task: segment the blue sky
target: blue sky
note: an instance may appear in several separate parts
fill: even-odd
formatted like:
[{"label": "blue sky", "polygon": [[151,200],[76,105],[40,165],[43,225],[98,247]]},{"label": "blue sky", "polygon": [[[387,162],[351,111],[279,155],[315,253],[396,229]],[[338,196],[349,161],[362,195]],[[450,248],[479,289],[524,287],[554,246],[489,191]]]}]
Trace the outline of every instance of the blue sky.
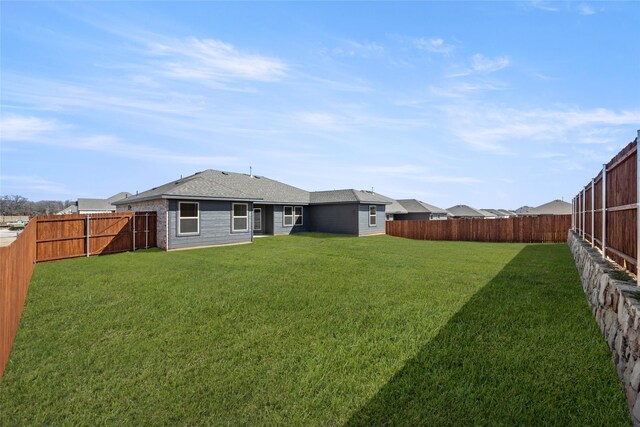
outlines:
[{"label": "blue sky", "polygon": [[256,173],[308,190],[371,189],[395,198],[417,198],[444,208],[465,203],[480,208],[516,208],[562,198],[568,201],[620,149],[634,139],[640,126],[640,46],[637,35],[640,19],[640,2],[312,2],[303,3],[281,2],[1,2],[1,103],[0,194],[21,194],[32,200],[109,196],[121,191],[138,192],[207,168]]}]

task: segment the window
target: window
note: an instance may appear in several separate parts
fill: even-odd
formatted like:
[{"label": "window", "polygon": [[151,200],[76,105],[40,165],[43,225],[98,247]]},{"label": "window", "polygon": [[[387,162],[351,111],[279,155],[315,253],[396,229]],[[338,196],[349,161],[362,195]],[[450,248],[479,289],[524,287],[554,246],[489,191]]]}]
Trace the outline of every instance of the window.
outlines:
[{"label": "window", "polygon": [[294,225],[303,225],[303,210],[302,206],[295,206],[294,209]]},{"label": "window", "polygon": [[199,234],[199,203],[195,202],[179,202],[178,217],[178,235],[192,235]]},{"label": "window", "polygon": [[262,208],[254,208],[253,213],[253,229],[256,231],[261,231],[262,229]]},{"label": "window", "polygon": [[370,205],[369,208],[369,227],[373,227],[377,225],[377,210],[375,205]]},{"label": "window", "polygon": [[232,231],[235,232],[244,231],[248,231],[249,218],[248,217],[248,205],[245,203],[232,203]]},{"label": "window", "polygon": [[284,206],[283,215],[283,226],[293,226],[293,207],[291,206]]},{"label": "window", "polygon": [[284,206],[283,215],[283,226],[289,227],[296,225],[303,225],[303,206]]}]

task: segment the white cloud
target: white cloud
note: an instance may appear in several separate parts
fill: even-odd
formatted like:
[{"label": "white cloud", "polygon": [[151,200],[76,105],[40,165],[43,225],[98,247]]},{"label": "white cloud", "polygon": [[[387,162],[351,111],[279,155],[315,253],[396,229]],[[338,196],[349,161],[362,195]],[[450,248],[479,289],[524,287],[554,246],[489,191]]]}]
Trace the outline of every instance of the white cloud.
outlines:
[{"label": "white cloud", "polygon": [[553,6],[551,2],[542,0],[532,0],[530,3],[532,6],[538,9],[551,12],[556,12],[560,10],[557,7]]},{"label": "white cloud", "polygon": [[471,59],[471,67],[474,72],[481,73],[491,73],[505,68],[510,65],[510,61],[508,57],[504,56],[501,56],[493,58],[488,58],[481,54],[474,54]]},{"label": "white cloud", "polygon": [[101,135],[81,136],[68,132],[71,126],[54,121],[31,116],[7,115],[2,118],[1,140],[22,141],[52,146],[101,152],[113,156],[131,158],[144,161],[163,161],[186,164],[203,165],[227,165],[235,163],[236,158],[224,156],[190,155],[166,150],[156,146],[130,143],[123,141],[119,138],[111,135]]},{"label": "white cloud", "polygon": [[332,113],[322,112],[296,112],[286,117],[287,123],[291,123],[290,117],[297,119],[292,123],[298,123],[304,125],[304,131],[312,129],[330,132],[343,132],[352,131],[358,129],[390,129],[405,130],[411,128],[416,128],[426,126],[430,122],[425,119],[399,118],[386,116],[373,115],[359,108],[336,106]]},{"label": "white cloud", "polygon": [[473,177],[463,176],[419,176],[415,178],[416,180],[428,183],[436,183],[467,184],[473,184],[482,183],[482,180]]},{"label": "white cloud", "polygon": [[190,155],[171,151],[154,146],[139,144],[135,144],[126,142],[117,137],[109,135],[92,135],[94,136],[72,138],[60,144],[56,143],[56,145],[62,145],[78,149],[94,151],[105,153],[113,156],[129,158],[143,161],[162,162],[196,165],[210,166],[212,167],[216,166],[234,164],[236,159],[234,157],[222,156]]},{"label": "white cloud", "polygon": [[487,57],[481,54],[475,54],[470,59],[468,66],[454,68],[453,72],[450,72],[446,77],[463,77],[478,74],[490,74],[508,67],[511,63],[509,57],[505,56],[499,56],[492,58]]},{"label": "white cloud", "polygon": [[515,144],[523,141],[570,144],[574,145],[618,143],[629,126],[636,126],[640,121],[640,110],[631,110],[615,111],[602,108],[586,110],[572,108],[562,109],[544,109],[521,110],[510,108],[500,108],[486,105],[466,104],[457,106],[451,105],[444,108],[448,118],[448,126],[455,136],[477,150],[507,154]]},{"label": "white cloud", "polygon": [[504,83],[495,81],[477,81],[473,82],[463,82],[442,86],[430,86],[429,90],[432,95],[443,98],[463,98],[469,96],[470,94],[507,89],[508,85]]},{"label": "white cloud", "polygon": [[595,14],[596,12],[594,8],[586,4],[583,3],[577,6],[578,13],[581,15],[585,15],[586,16]]},{"label": "white cloud", "polygon": [[423,38],[419,38],[415,40],[415,46],[420,49],[428,51],[434,53],[439,53],[446,54],[451,52],[454,48],[454,46],[445,42],[442,38],[431,38],[427,39]]},{"label": "white cloud", "polygon": [[171,39],[148,43],[149,54],[156,57],[162,58],[163,74],[174,78],[183,79],[205,80],[210,79],[224,81],[236,79],[267,82],[278,80],[284,76],[288,67],[280,59],[255,54],[251,54],[238,51],[233,45],[214,39],[201,39],[192,37],[185,40]]},{"label": "white cloud", "polygon": [[332,49],[331,53],[337,56],[348,57],[355,57],[357,56],[367,58],[367,57],[379,55],[385,52],[384,47],[378,43],[366,41],[364,42],[358,42],[350,40],[346,40],[341,44],[343,45]]},{"label": "white cloud", "polygon": [[388,166],[373,166],[355,167],[351,169],[363,172],[364,173],[378,174],[391,175],[411,175],[424,173],[424,167],[419,165],[405,164],[406,165]]},{"label": "white cloud", "polygon": [[60,125],[53,120],[49,120],[31,116],[24,116],[12,114],[3,114],[0,120],[0,139],[8,141],[18,141],[31,140],[49,132],[59,129]]},{"label": "white cloud", "polygon": [[39,177],[30,175],[1,175],[0,180],[3,184],[3,192],[8,193],[17,193],[25,191],[30,191],[41,192],[51,194],[69,194],[70,192],[68,188],[64,184]]},{"label": "white cloud", "polygon": [[541,152],[537,153],[533,156],[534,158],[543,159],[550,159],[561,158],[566,157],[566,154],[557,152],[552,152],[544,151],[546,152]]}]

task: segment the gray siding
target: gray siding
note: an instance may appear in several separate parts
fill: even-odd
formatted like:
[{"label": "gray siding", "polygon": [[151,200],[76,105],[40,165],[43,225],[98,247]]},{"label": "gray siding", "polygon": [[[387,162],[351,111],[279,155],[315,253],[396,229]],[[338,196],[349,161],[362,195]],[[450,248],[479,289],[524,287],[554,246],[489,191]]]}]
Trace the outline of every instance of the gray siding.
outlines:
[{"label": "gray siding", "polygon": [[[177,236],[177,219],[178,200],[169,200],[169,228],[168,232],[169,242],[169,249],[173,249],[247,242],[252,242],[252,236],[251,228],[252,222],[252,203],[248,202],[249,226],[249,231],[245,232],[231,232],[231,223],[232,219],[231,212],[233,202],[227,201],[198,201],[200,213],[199,234],[191,236]],[[192,202],[189,200],[182,200],[186,202]]]},{"label": "gray siding", "polygon": [[431,214],[426,212],[424,213],[415,213],[399,214],[395,214],[394,216],[394,220],[427,220],[431,219]]},{"label": "gray siding", "polygon": [[[283,226],[283,217],[284,205],[273,205],[273,219],[271,223],[273,225],[272,230],[272,234],[277,235],[290,234],[300,232],[311,231],[310,212],[309,206],[303,206],[303,226]],[[295,205],[285,205],[288,206],[297,206]]]},{"label": "gray siding", "polygon": [[[359,205],[355,203],[350,204],[318,205],[311,206],[311,223],[314,231],[319,232],[342,234],[358,235],[358,217]],[[384,208],[382,212],[381,220],[384,224]]]},{"label": "gray siding", "polygon": [[362,235],[375,234],[385,233],[385,205],[381,204],[376,206],[376,226],[369,226],[369,208],[370,204],[360,204],[359,207],[358,217],[359,223],[359,230],[358,235]]}]

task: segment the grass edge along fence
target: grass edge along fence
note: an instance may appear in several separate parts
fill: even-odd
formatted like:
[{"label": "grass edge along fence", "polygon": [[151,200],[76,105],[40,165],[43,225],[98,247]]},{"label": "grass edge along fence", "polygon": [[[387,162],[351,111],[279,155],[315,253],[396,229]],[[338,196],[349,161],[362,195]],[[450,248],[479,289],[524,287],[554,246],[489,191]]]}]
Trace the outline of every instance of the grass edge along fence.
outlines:
[{"label": "grass edge along fence", "polygon": [[19,324],[35,263],[76,257],[97,255],[128,251],[156,246],[157,232],[157,221],[156,212],[118,212],[116,213],[91,214],[54,215],[33,217],[14,242],[8,246],[0,247],[0,381],[10,356],[10,352]]},{"label": "grass edge along fence", "polygon": [[8,246],[0,247],[0,381],[8,361],[14,337],[17,331],[25,301],[28,288],[34,268],[36,256],[36,223],[29,223],[19,235],[17,239]]},{"label": "grass edge along fence", "polygon": [[539,243],[566,243],[567,233],[571,227],[571,215],[541,215],[520,217],[489,219],[453,219],[440,221],[430,220],[412,220],[386,221],[386,233],[392,236],[423,240],[475,241],[482,242]]},{"label": "grass edge along fence", "polygon": [[608,258],[628,271],[638,275],[638,266],[640,262],[640,239],[638,235],[640,231],[640,216],[638,210],[640,199],[640,189],[638,172],[640,159],[637,146],[640,135],[640,129],[637,138],[625,147],[607,163],[603,165],[602,170],[573,198],[572,223],[571,229],[595,248],[600,250],[604,258]]}]

